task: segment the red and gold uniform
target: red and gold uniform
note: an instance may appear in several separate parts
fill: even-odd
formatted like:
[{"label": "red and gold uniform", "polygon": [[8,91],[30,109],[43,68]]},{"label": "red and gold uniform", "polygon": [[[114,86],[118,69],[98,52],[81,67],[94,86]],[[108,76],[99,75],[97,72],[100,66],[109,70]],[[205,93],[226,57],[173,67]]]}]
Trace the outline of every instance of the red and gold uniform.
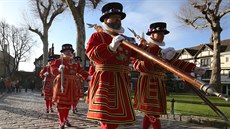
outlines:
[{"label": "red and gold uniform", "polygon": [[[164,81],[166,69],[165,70],[157,64],[153,62],[148,60],[144,60],[142,61],[138,59],[134,59],[133,62],[133,68],[140,72],[139,78],[138,78],[137,82],[137,86],[135,91],[134,100],[135,100],[134,104],[134,108],[147,113],[148,114],[152,114],[157,115],[166,114],[166,94],[165,79]],[[196,64],[187,62],[177,59],[173,59],[168,62],[173,65],[187,72],[192,72]],[[161,49],[157,45],[153,45],[148,47],[147,47],[146,51],[147,51],[157,56]]]},{"label": "red and gold uniform", "polygon": [[81,87],[79,87],[78,80],[76,76],[77,73],[85,79],[83,80],[87,80],[88,76],[88,73],[82,68],[80,64],[75,62],[73,58],[73,51],[74,51],[71,44],[63,44],[62,47],[62,51],[61,49],[62,54],[60,58],[56,59],[51,65],[51,72],[55,77],[54,81],[53,100],[56,104],[57,107],[60,124],[60,129],[64,129],[65,125],[70,127],[71,125],[68,120],[68,115],[72,104],[76,104],[78,100],[81,95],[80,90],[81,92]]},{"label": "red and gold uniform", "polygon": [[86,53],[90,60],[94,61],[95,70],[94,74],[90,83],[89,94],[89,109],[87,115],[87,119],[98,120],[105,123],[114,124],[129,124],[135,122],[135,115],[130,98],[130,81],[128,75],[130,71],[129,67],[130,57],[134,57],[136,53],[129,48],[121,44],[118,49],[116,53],[112,52],[108,47],[112,40],[111,36],[104,32],[95,32],[90,38],[86,49]]},{"label": "red and gold uniform", "polygon": [[52,63],[51,68],[53,75],[56,76],[54,82],[54,90],[53,99],[57,104],[57,105],[61,104],[70,105],[77,102],[75,100],[82,96],[81,92],[81,88],[78,83],[78,79],[75,74],[79,74],[80,75],[86,80],[89,74],[81,67],[79,63],[74,63],[74,60],[71,58],[63,58],[64,72],[64,90],[62,94],[61,89],[61,74],[58,69],[62,62],[60,57],[59,59],[55,60],[56,61]]},{"label": "red and gold uniform", "polygon": [[77,104],[78,104],[80,98],[84,98],[84,89],[83,82],[83,78],[77,74],[76,76],[77,80],[77,84],[76,89],[77,87],[76,92],[80,93],[79,94],[79,97],[75,99],[75,101],[73,105],[72,103],[72,107],[73,113],[74,113],[78,112],[77,108]]},{"label": "red and gold uniform", "polygon": [[[88,72],[91,77],[94,75],[95,71],[95,67],[93,61],[90,61],[90,65],[91,64],[89,68],[89,71]],[[89,83],[88,90],[87,91],[86,90],[87,94],[85,102],[88,103],[89,103],[89,95],[90,97],[89,93],[91,92],[87,92],[91,90],[89,90],[91,87]]]},{"label": "red and gold uniform", "polygon": [[[95,33],[91,35],[86,48],[86,54],[91,61],[93,61],[95,70],[92,77],[90,84],[88,93],[89,97],[89,107],[87,115],[88,119],[100,121],[101,129],[117,129],[120,124],[133,124],[136,119],[135,113],[132,104],[130,94],[130,79],[128,75],[130,72],[129,66],[131,57],[137,57],[137,53],[128,47],[121,43],[123,39],[129,41],[130,38],[123,35],[124,29],[121,25],[121,21],[126,17],[126,13],[122,12],[123,8],[122,4],[116,2],[108,3],[102,7],[102,15],[100,19],[105,30],[99,30]],[[112,37],[110,34],[116,35]]]},{"label": "red and gold uniform", "polygon": [[[44,98],[46,102],[47,113],[48,113],[50,109],[52,113],[53,109],[52,111],[52,105],[53,89],[53,83],[54,77],[51,73],[50,70],[50,66],[49,64],[45,66],[45,68],[44,66],[40,72],[40,76],[43,80],[43,87],[42,91],[43,89]],[[48,73],[47,74],[47,75],[44,74]]]},{"label": "red and gold uniform", "polygon": [[[133,65],[134,69],[140,72],[140,74],[137,80],[136,85],[134,97],[134,109],[142,111],[145,113],[142,125],[142,129],[149,129],[150,125],[155,129],[161,129],[160,115],[166,114],[167,110],[166,105],[167,107],[166,97],[165,74],[166,70],[164,70],[161,66],[154,62],[146,59],[138,60],[140,59],[133,59]],[[193,63],[186,62],[175,58],[176,52],[174,48],[169,47],[169,48],[162,49],[158,46],[164,46],[165,44],[164,40],[164,36],[170,32],[166,28],[167,24],[164,22],[156,22],[151,24],[146,34],[150,36],[148,42],[140,37],[140,44],[143,44],[142,49],[156,56],[159,56],[167,61],[176,67],[189,73],[193,71],[197,66]]]},{"label": "red and gold uniform", "polygon": [[[142,129],[148,129],[151,124],[154,129],[161,129],[161,125],[159,117],[162,115],[167,113],[166,91],[165,78],[165,74],[166,70],[165,70],[157,64],[153,62],[148,60],[144,60],[134,59],[133,61],[133,65],[134,69],[140,72],[140,74],[138,78],[136,83],[136,87],[134,97],[134,109],[144,112],[145,114],[143,121],[143,124]],[[177,59],[175,57],[170,60],[168,60],[169,63],[180,69],[184,70],[184,71],[189,73],[193,71],[196,66],[194,63],[185,62],[185,61]],[[153,54],[154,55],[161,56],[161,49],[158,45],[154,44],[147,44],[146,48],[142,47],[144,49],[148,52]]]}]

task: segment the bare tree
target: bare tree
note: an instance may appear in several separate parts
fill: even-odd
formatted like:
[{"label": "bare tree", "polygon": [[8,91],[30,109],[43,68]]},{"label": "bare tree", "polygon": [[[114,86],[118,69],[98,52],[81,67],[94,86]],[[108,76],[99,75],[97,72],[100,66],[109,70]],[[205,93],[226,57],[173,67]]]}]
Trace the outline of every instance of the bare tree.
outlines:
[{"label": "bare tree", "polygon": [[55,18],[60,14],[64,12],[67,7],[67,5],[61,1],[59,0],[33,0],[31,4],[32,4],[32,8],[35,16],[39,17],[42,23],[42,28],[38,27],[40,26],[34,27],[31,26],[33,25],[27,25],[29,26],[29,30],[35,33],[39,36],[42,41],[43,45],[43,65],[45,65],[47,64],[48,54],[48,48],[49,44],[48,39],[48,33],[49,29],[51,26]]},{"label": "bare tree", "polygon": [[14,26],[12,26],[3,21],[1,22],[0,23],[0,39],[1,37],[0,44],[2,45],[0,45],[3,52],[3,59],[4,65],[6,68],[6,76],[12,76],[17,70],[18,72],[19,62],[27,60],[29,56],[27,55],[29,54],[32,47],[35,43],[31,37],[32,37],[29,33],[29,31],[25,28],[17,28]]},{"label": "bare tree", "polygon": [[221,85],[220,70],[221,72],[220,63],[220,48],[221,44],[220,39],[221,33],[223,29],[221,26],[220,22],[223,17],[230,12],[230,1],[214,0],[189,0],[186,4],[181,7],[180,10],[179,14],[177,15],[180,20],[187,25],[190,26],[195,29],[208,28],[210,28],[212,32],[211,37],[211,41],[213,44],[213,53],[212,72],[210,81],[210,85],[212,85],[219,91],[221,90],[220,83]]},{"label": "bare tree", "polygon": [[83,66],[85,66],[85,33],[85,29],[84,14],[84,10],[87,3],[88,6],[92,5],[92,6],[94,10],[97,6],[102,0],[76,0],[78,1],[72,0],[62,0],[65,4],[66,2],[71,12],[75,22],[76,30],[76,49],[77,53],[76,54],[81,57],[84,63]]}]

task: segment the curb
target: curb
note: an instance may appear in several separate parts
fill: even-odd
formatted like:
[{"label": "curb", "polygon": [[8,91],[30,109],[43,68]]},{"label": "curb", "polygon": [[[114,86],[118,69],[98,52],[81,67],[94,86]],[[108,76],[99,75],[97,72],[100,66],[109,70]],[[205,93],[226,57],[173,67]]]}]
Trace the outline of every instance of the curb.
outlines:
[{"label": "curb", "polygon": [[182,121],[186,122],[191,123],[202,125],[208,126],[210,127],[214,127],[226,129],[229,127],[230,127],[230,122],[228,121],[227,121],[216,119],[205,117],[194,116],[190,115],[190,116],[178,114],[175,114],[173,115],[169,113],[165,115],[160,116],[163,118],[168,119],[169,119],[177,121]]}]

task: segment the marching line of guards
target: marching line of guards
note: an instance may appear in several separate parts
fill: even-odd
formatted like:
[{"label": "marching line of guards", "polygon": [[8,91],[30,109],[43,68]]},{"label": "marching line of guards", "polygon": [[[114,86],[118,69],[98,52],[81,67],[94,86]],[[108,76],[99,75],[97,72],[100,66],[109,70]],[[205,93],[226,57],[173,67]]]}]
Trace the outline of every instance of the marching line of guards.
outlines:
[{"label": "marching line of guards", "polygon": [[[86,101],[88,105],[87,119],[92,120],[99,121],[101,129],[117,129],[121,125],[128,125],[133,124],[136,120],[135,110],[141,111],[145,114],[143,118],[142,129],[147,129],[151,126],[155,129],[161,129],[160,115],[166,114],[166,89],[164,77],[166,70],[165,70],[157,64],[142,57],[136,52],[121,43],[123,40],[130,41],[129,37],[123,35],[125,29],[121,26],[121,22],[127,15],[122,11],[123,7],[121,3],[113,2],[103,6],[100,21],[102,22],[103,28],[99,26],[94,28],[98,31],[91,35],[86,48],[86,54],[92,63],[88,72],[83,69],[79,63],[79,59],[76,59],[72,56],[74,51],[71,44],[63,44],[60,58],[56,59],[50,56],[48,65],[43,68],[40,73],[41,78],[44,79],[43,88],[46,104],[47,112],[52,111],[52,100],[56,103],[60,125],[60,129],[64,129],[67,126],[71,126],[68,119],[68,116],[71,105],[75,109],[80,97],[84,96],[83,84],[82,86],[83,80],[87,81],[89,85],[87,93],[88,95]],[[145,39],[139,38],[140,43],[135,45],[142,49],[162,58],[169,62],[173,65],[189,73],[193,72],[200,75],[204,74],[206,70],[198,67],[193,63],[186,62],[175,57],[176,52],[174,48],[170,47],[164,49],[160,47],[165,46],[164,38],[169,32],[166,28],[166,23],[162,22],[156,22],[151,24],[146,34],[149,36],[148,43]],[[131,102],[130,87],[130,81],[128,75],[130,71],[129,64],[132,58],[134,69],[140,72],[140,74],[137,80],[134,97],[134,103]]]}]

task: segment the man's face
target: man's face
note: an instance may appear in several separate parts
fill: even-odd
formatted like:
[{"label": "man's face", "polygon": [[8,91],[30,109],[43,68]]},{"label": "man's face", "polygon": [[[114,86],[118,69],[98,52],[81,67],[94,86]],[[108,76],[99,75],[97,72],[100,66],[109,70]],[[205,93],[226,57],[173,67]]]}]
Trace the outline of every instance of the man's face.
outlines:
[{"label": "man's face", "polygon": [[155,32],[151,33],[150,37],[154,40],[160,43],[162,43],[164,40],[164,35],[165,35],[163,31],[159,32]]},{"label": "man's face", "polygon": [[71,50],[66,50],[62,52],[67,56],[71,57],[73,54]]},{"label": "man's face", "polygon": [[107,18],[105,18],[104,23],[108,25],[110,28],[115,29],[120,29],[121,27],[121,16],[119,15],[111,15]]}]

